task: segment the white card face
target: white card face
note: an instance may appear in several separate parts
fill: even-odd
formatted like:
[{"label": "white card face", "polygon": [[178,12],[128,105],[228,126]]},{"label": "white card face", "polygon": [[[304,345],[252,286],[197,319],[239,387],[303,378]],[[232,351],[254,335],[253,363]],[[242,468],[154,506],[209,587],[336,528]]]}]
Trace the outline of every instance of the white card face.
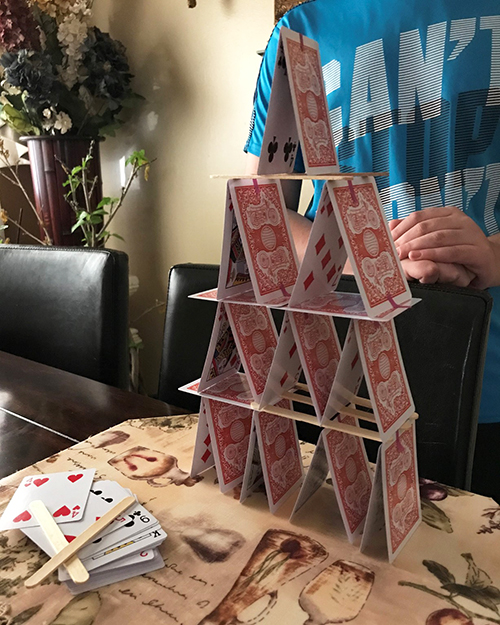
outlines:
[{"label": "white card face", "polygon": [[246,374],[248,382],[253,393],[253,398],[257,403],[261,399],[269,373],[277,342],[277,335],[270,309],[262,306],[250,306],[227,303],[226,309],[233,333]]},{"label": "white card face", "polygon": [[301,265],[298,278],[290,300],[290,308],[325,295],[335,290],[340,279],[347,258],[347,254],[326,185],[324,185],[318,208],[312,227],[303,261]]},{"label": "white card face", "polygon": [[[348,538],[351,543],[362,532],[367,512],[372,486],[372,478],[363,442],[359,437],[334,430],[322,433],[336,496]],[[358,427],[357,419],[350,417],[338,416],[339,422]]]},{"label": "white card face", "polygon": [[[257,437],[270,510],[273,514],[300,486],[303,476],[303,468],[295,422],[286,418],[261,412],[255,414]],[[290,402],[284,401],[279,403],[283,407],[290,408]]]},{"label": "white card face", "polygon": [[87,570],[91,571],[115,561],[138,552],[151,550],[157,547],[166,539],[167,535],[158,524],[157,526],[141,534],[138,534],[122,542],[117,543],[101,551],[95,553],[90,557],[82,561]]},{"label": "white card face", "polygon": [[298,275],[298,262],[286,212],[285,204],[280,184],[277,180],[256,181],[258,180],[229,180],[229,186],[240,233],[252,280],[253,290],[258,304],[281,306],[287,304]]},{"label": "white card face", "polygon": [[363,377],[363,371],[360,357],[353,323],[351,321],[346,337],[341,355],[341,359],[337,371],[325,411],[323,418],[322,423],[333,419],[339,411],[342,408],[353,402],[361,384]]},{"label": "white card face", "polygon": [[340,359],[340,345],[332,318],[320,315],[293,312],[289,313],[293,332],[308,385],[309,390],[314,406],[319,423],[320,422],[326,407]]},{"label": "white card face", "polygon": [[326,184],[341,233],[367,313],[373,318],[382,318],[389,313],[411,307],[411,293],[383,212],[377,188],[373,177],[356,177],[351,181],[328,181]]},{"label": "white card face", "polygon": [[[164,568],[165,564],[161,555],[157,549],[152,549],[151,551],[141,552],[136,556],[128,558],[121,558],[119,561],[120,566],[113,564],[109,569],[104,566],[91,574],[89,581],[83,584],[76,584],[71,581],[66,582],[67,587],[72,595],[77,595],[101,588],[102,587]],[[134,558],[134,564],[128,564]]]},{"label": "white card face", "polygon": [[16,491],[0,519],[0,530],[13,529],[22,529],[26,527],[34,527],[39,525],[29,510],[29,503],[41,499],[57,523],[65,523],[81,519],[83,515],[96,469],[87,469],[82,470],[38,475],[25,477]]},{"label": "white card face", "polygon": [[353,321],[361,360],[367,385],[380,435],[383,441],[387,441],[415,411],[414,405],[402,360],[395,328],[394,321],[383,322],[375,321]]},{"label": "white card face", "polygon": [[247,458],[252,422],[252,410],[209,399],[207,409],[207,417],[220,489],[223,493],[242,483]]},{"label": "white card face", "polygon": [[201,473],[214,466],[215,462],[212,450],[212,445],[207,418],[207,405],[208,401],[205,397],[201,399],[198,424],[192,466],[190,475],[193,477]]},{"label": "white card face", "polygon": [[302,368],[295,340],[291,326],[289,313],[285,313],[277,346],[262,399],[261,405],[276,404],[281,398],[282,393],[288,391],[294,387],[300,375]]},{"label": "white card face", "polygon": [[411,427],[405,431],[401,431],[395,440],[382,444],[381,456],[382,464],[382,477],[386,523],[387,542],[390,562],[394,560],[421,522],[421,511],[416,453],[415,422],[413,421]]},{"label": "white card face", "polygon": [[335,173],[339,171],[338,162],[332,134],[319,53],[319,47],[317,42],[282,26],[280,33],[280,37],[285,54],[287,72],[295,115],[305,167],[308,174],[320,174]]},{"label": "white card face", "polygon": [[240,503],[244,502],[247,498],[263,484],[264,480],[263,472],[257,440],[255,418],[255,411],[253,415],[248,452],[244,476],[241,488],[240,499]]},{"label": "white card face", "polygon": [[226,203],[222,250],[217,293],[217,298],[222,299],[232,296],[236,294],[252,290],[251,279],[239,230],[229,189],[228,186],[226,194]]},{"label": "white card face", "polygon": [[[80,520],[68,522],[61,526],[61,530],[69,543],[102,516],[110,509],[130,493],[116,482],[108,480],[93,482],[85,509],[84,515]],[[39,527],[29,527],[23,528],[23,532],[44,551],[51,556],[55,555],[55,551],[46,537],[44,531]],[[112,523],[102,534],[108,533],[114,529]]]},{"label": "white card face", "polygon": [[298,496],[289,520],[301,509],[312,496],[323,484],[329,472],[329,467],[325,451],[323,437],[320,436],[316,445],[315,451]]},{"label": "white card face", "polygon": [[236,373],[240,366],[241,362],[234,337],[231,328],[224,303],[219,303],[217,309],[215,321],[204,367],[197,391],[201,392]]},{"label": "white card face", "polygon": [[290,89],[282,41],[280,40],[278,47],[270,99],[258,168],[258,174],[291,173],[293,170],[299,141],[297,127]]},{"label": "white card face", "polygon": [[381,558],[385,558],[387,554],[387,541],[385,527],[386,522],[385,515],[382,480],[381,453],[381,446],[378,453],[371,494],[360,547],[360,551],[374,557]]}]

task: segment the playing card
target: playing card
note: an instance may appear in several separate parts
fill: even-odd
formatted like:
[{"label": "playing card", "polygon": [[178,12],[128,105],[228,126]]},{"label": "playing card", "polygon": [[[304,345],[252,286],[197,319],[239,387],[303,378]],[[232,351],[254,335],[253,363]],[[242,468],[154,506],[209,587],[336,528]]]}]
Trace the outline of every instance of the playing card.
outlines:
[{"label": "playing card", "polygon": [[201,399],[195,446],[190,476],[192,477],[199,474],[214,466],[215,462],[212,450],[212,445],[207,418],[207,401],[206,397]]},{"label": "playing card", "polygon": [[381,461],[384,502],[386,518],[386,530],[389,561],[393,561],[421,522],[421,512],[415,438],[415,421],[406,431],[401,431],[396,440],[382,444]]},{"label": "playing card", "polygon": [[294,505],[290,518],[290,522],[293,517],[322,485],[327,477],[329,472],[329,467],[326,455],[324,441],[322,436],[320,436],[317,443],[311,463],[307,471],[298,496]]},{"label": "playing card", "polygon": [[251,431],[246,464],[240,494],[240,503],[244,502],[247,498],[263,484],[264,478],[261,460],[257,440],[255,418],[255,411],[253,414]]},{"label": "playing card", "polygon": [[242,482],[247,458],[252,420],[252,411],[241,407],[209,399],[207,406],[207,418],[219,484],[221,492],[226,492]]},{"label": "playing card", "polygon": [[[324,431],[322,433],[331,475],[339,507],[349,541],[354,542],[355,537],[362,532],[368,508],[372,485],[372,478],[363,442],[359,437],[334,430]],[[358,426],[357,420],[352,417],[338,415],[338,421],[349,425]]]},{"label": "playing card", "polygon": [[372,177],[356,177],[351,181],[340,180],[327,182],[327,186],[340,230],[367,313],[373,318],[382,317],[387,313],[396,311],[401,312],[411,306],[411,293],[392,239],[383,211],[375,182]]},{"label": "playing card", "polygon": [[[80,520],[67,522],[60,528],[69,543],[102,516],[111,508],[128,495],[128,491],[116,482],[108,480],[97,481],[92,484],[85,509],[84,515]],[[55,554],[54,550],[41,527],[23,527],[23,532],[44,551],[51,556]],[[111,524],[102,534],[112,531],[114,524]]]},{"label": "playing card", "polygon": [[[257,437],[270,510],[274,514],[277,510],[300,486],[303,476],[303,468],[295,421],[286,418],[261,412],[256,412],[255,417]],[[290,402],[282,402],[284,407],[290,408]]]},{"label": "playing card", "polygon": [[277,335],[270,309],[262,306],[248,306],[237,304],[227,304],[226,309],[232,330],[245,371],[247,375],[247,380],[253,393],[253,399],[258,403],[263,393],[277,343]]},{"label": "playing card", "polygon": [[247,291],[252,290],[251,279],[239,230],[228,186],[226,193],[226,204],[221,259],[217,292],[217,298],[222,299],[240,293]]},{"label": "playing card", "polygon": [[339,169],[331,128],[319,53],[319,47],[317,42],[282,26],[280,33],[280,38],[283,45],[293,105],[306,172],[310,174],[320,174],[337,173]]},{"label": "playing card", "polygon": [[117,543],[95,553],[82,561],[87,570],[91,571],[105,565],[135,553],[156,548],[166,539],[167,535],[158,524],[155,527],[140,534],[135,535],[121,543]]},{"label": "playing card", "polygon": [[91,591],[105,586],[163,568],[165,565],[162,556],[156,548],[149,551],[144,551],[130,557],[124,558],[112,563],[108,566],[103,566],[91,573],[89,581],[83,584],[76,584],[69,580],[65,582],[72,595],[76,595]]},{"label": "playing card", "polygon": [[415,409],[403,363],[395,329],[394,321],[381,322],[377,321],[357,321],[353,321],[356,334],[357,342],[367,385],[380,435],[383,441],[387,441],[404,422],[414,413]]},{"label": "playing card", "polygon": [[298,144],[298,132],[291,95],[288,75],[281,37],[279,41],[267,116],[258,168],[258,174],[289,173],[293,172]]},{"label": "playing card", "polygon": [[298,273],[298,262],[286,214],[285,204],[279,181],[273,180],[262,182],[255,180],[229,180],[229,186],[240,233],[252,280],[253,290],[258,303],[279,306],[288,303]]},{"label": "playing card", "polygon": [[295,385],[300,375],[302,368],[293,332],[290,323],[290,317],[289,313],[285,313],[277,345],[261,402],[261,406],[275,404],[281,399],[282,393],[291,390]]},{"label": "playing card", "polygon": [[81,519],[85,509],[95,471],[95,468],[82,470],[38,475],[25,477],[11,499],[0,520],[0,530],[12,529],[38,526],[39,524],[29,510],[29,504],[35,500],[41,500],[45,505],[57,523],[65,523]]},{"label": "playing card", "polygon": [[339,365],[336,373],[327,405],[322,420],[322,424],[333,419],[342,408],[354,402],[361,383],[363,378],[363,371],[357,343],[354,325],[350,323],[342,351]]},{"label": "playing card", "polygon": [[340,345],[332,318],[313,314],[290,312],[291,325],[308,385],[309,390],[318,420],[321,421],[330,393],[340,359]]},{"label": "playing card", "polygon": [[360,546],[360,552],[369,554],[372,557],[379,559],[387,557],[387,540],[385,528],[386,523],[385,518],[382,477],[381,456],[382,447],[380,446],[378,452],[371,494]]},{"label": "playing card", "polygon": [[237,372],[241,363],[237,348],[227,315],[226,309],[224,303],[219,303],[217,309],[215,321],[205,363],[199,385],[198,391],[201,392]]},{"label": "playing card", "polygon": [[317,212],[313,223],[304,257],[300,267],[298,278],[290,299],[289,308],[302,304],[301,308],[305,310],[307,302],[323,296],[336,289],[339,280],[347,257],[347,253],[330,199],[327,187],[324,186],[320,199]]},{"label": "playing card", "polygon": [[179,389],[194,394],[200,394],[204,397],[239,406],[246,408],[250,408],[253,402],[253,394],[248,383],[245,373],[234,373],[228,377],[223,379],[201,392],[198,392],[198,382],[194,382]]}]

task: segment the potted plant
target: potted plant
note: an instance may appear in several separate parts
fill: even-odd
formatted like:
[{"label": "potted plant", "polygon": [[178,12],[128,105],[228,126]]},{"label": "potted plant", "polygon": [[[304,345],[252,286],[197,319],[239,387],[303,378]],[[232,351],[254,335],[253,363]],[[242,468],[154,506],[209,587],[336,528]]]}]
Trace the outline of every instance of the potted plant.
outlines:
[{"label": "potted plant", "polygon": [[128,108],[140,97],[131,90],[132,77],[123,45],[90,23],[92,0],[0,0],[0,70],[2,75],[0,85],[0,118],[25,138],[28,147],[36,208],[44,227],[41,231],[42,239],[49,237],[54,245],[81,245],[81,234],[72,232],[76,216],[65,198],[66,190],[63,185],[67,178],[62,163],[71,170],[80,164],[89,152],[90,144],[94,140],[93,157],[89,164],[89,177],[99,179],[92,197],[95,209],[102,199],[99,150],[99,139],[114,132],[123,122],[121,115],[124,108]]}]

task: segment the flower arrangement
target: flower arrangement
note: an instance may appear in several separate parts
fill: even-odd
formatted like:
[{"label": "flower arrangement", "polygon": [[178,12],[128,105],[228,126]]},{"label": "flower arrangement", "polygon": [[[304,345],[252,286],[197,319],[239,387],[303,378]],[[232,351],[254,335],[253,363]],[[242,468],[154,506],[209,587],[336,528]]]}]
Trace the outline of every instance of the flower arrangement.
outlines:
[{"label": "flower arrangement", "polygon": [[131,90],[132,77],[123,45],[90,23],[92,0],[0,0],[0,49],[3,53],[0,58],[0,117],[17,132],[31,135],[66,134],[96,137],[112,134],[124,122],[119,116],[124,107],[129,107],[140,97]]}]

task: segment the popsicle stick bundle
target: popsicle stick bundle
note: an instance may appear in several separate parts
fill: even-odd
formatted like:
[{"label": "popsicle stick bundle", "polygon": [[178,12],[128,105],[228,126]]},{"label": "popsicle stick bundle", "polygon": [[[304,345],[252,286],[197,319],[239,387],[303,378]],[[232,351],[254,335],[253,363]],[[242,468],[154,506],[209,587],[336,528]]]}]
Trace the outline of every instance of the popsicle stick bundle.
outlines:
[{"label": "popsicle stick bundle", "polygon": [[[192,472],[196,474],[215,465],[222,493],[241,484],[241,501],[264,482],[271,513],[276,511],[287,498],[299,490],[292,515],[302,508],[330,473],[337,502],[350,542],[362,533],[361,549],[380,542],[392,562],[421,521],[415,441],[415,409],[399,347],[394,318],[415,304],[399,260],[384,214],[373,174],[340,173],[329,119],[317,42],[282,27],[258,175],[228,179],[219,284],[215,290],[192,295],[197,298],[217,301],[217,315],[201,378],[181,388],[202,397]],[[302,150],[307,178],[324,177],[325,183],[303,261],[299,266],[285,207],[280,179],[300,177],[292,172],[298,145]],[[296,420],[317,423],[323,429],[305,480],[296,428]],[[343,293],[336,290],[347,258],[353,269],[360,293]],[[374,478],[367,459],[362,438],[381,441]],[[343,348],[336,333],[333,315],[351,319]],[[284,310],[284,319],[278,335],[270,309]],[[364,376],[370,399],[359,397],[357,393]],[[315,417],[294,407],[302,405],[313,407]],[[366,422],[376,425],[376,430],[366,428]],[[298,381],[302,372],[306,383]]]}]

